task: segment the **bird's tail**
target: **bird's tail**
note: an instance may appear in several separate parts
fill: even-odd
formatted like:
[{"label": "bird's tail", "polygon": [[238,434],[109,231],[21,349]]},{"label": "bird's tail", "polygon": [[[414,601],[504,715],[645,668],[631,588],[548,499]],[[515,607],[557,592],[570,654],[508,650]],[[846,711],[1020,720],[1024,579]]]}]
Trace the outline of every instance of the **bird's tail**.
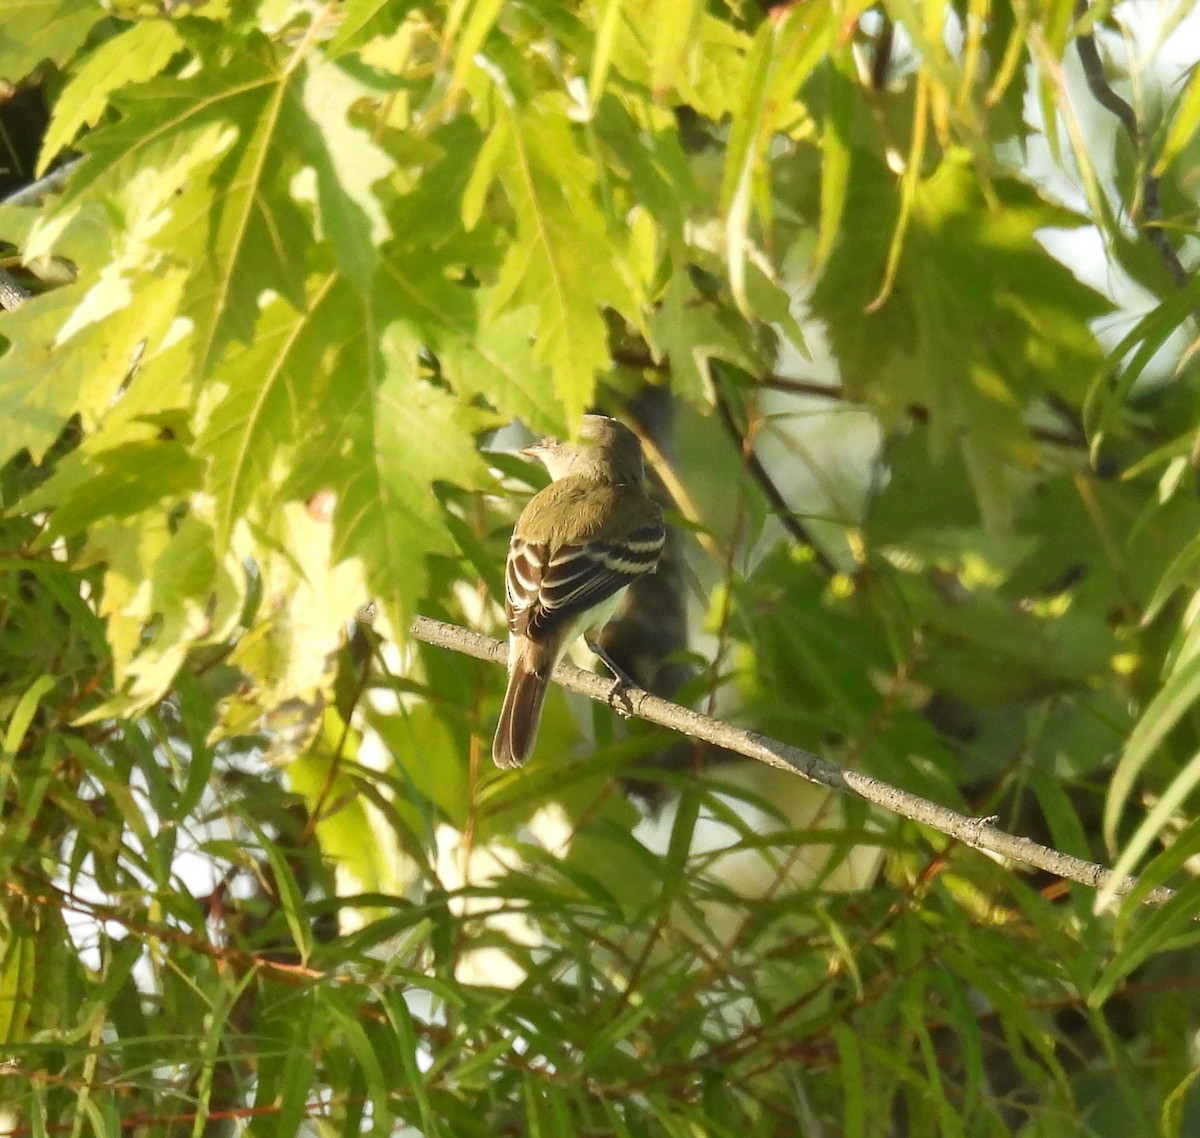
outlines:
[{"label": "bird's tail", "polygon": [[493,758],[499,768],[513,768],[521,765],[532,751],[538,729],[547,688],[547,681],[535,671],[529,670],[518,661],[510,676],[493,744]]}]

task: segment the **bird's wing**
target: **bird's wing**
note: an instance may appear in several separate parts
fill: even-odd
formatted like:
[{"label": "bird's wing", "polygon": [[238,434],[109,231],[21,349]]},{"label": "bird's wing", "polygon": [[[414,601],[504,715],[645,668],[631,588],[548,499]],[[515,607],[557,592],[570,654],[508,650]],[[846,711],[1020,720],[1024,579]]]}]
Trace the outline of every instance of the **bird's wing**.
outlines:
[{"label": "bird's wing", "polygon": [[517,635],[529,634],[537,638],[553,627],[570,620],[606,600],[637,577],[656,568],[666,535],[661,519],[655,517],[623,536],[559,546],[551,556],[549,544],[513,538],[506,568],[506,598],[510,630]]}]

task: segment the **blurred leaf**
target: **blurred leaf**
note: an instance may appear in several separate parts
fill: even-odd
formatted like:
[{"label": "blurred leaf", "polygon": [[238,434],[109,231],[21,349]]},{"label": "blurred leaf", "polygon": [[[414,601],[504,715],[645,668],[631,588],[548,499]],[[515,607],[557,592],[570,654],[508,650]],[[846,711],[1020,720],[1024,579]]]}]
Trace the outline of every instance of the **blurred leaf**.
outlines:
[{"label": "blurred leaf", "polygon": [[325,857],[348,876],[345,885],[348,892],[398,892],[405,884],[394,863],[394,855],[379,838],[378,828],[349,773],[356,764],[360,738],[358,732],[340,720],[332,709],[327,709],[319,735],[311,749],[288,764],[287,777],[289,785],[302,796],[315,823],[314,830]]},{"label": "blurred leaf", "polygon": [[1096,982],[1088,1001],[1096,1008],[1109,999],[1119,983],[1154,953],[1191,947],[1200,939],[1200,931],[1195,928],[1196,907],[1200,900],[1200,882],[1193,880],[1185,885],[1169,902],[1142,915],[1131,936],[1126,937]]},{"label": "blurred leaf", "polygon": [[1041,249],[1034,236],[1043,227],[1076,225],[1079,220],[1039,200],[1029,188],[1014,181],[994,184],[989,203],[965,153],[953,152],[919,185],[900,263],[887,301],[876,311],[867,312],[886,253],[883,238],[897,205],[890,175],[860,150],[854,156],[847,216],[879,216],[882,224],[853,244],[837,245],[813,296],[814,309],[828,322],[847,393],[872,405],[886,425],[895,422],[914,404],[928,409],[931,448],[936,459],[958,449],[989,532],[999,541],[1012,534],[1017,469],[1036,467],[1040,460],[1023,415],[1035,392],[1078,404],[1086,388],[1085,377],[1099,362],[1099,349],[1086,324],[1106,310],[1104,302]]},{"label": "blurred leaf", "polygon": [[1193,66],[1169,122],[1169,128],[1159,150],[1154,169],[1155,176],[1160,176],[1184,150],[1200,126],[1200,66]]},{"label": "blurred leaf", "polygon": [[[1110,845],[1115,845],[1117,828],[1139,774],[1170,731],[1200,698],[1200,657],[1193,657],[1169,676],[1143,713],[1129,737],[1113,774],[1105,806],[1104,833]],[[1139,849],[1146,848],[1143,842]]]},{"label": "blurred leaf", "polygon": [[35,978],[35,957],[36,947],[31,930],[21,926],[21,917],[14,914],[7,916],[3,948],[0,952],[0,1038],[6,1046],[23,1043],[32,1008],[32,1000]]},{"label": "blurred leaf", "polygon": [[575,421],[593,397],[596,375],[609,362],[602,307],[610,307],[630,316],[635,309],[621,270],[622,254],[591,199],[596,173],[591,159],[578,150],[559,103],[544,98],[527,106],[505,108],[493,129],[489,149],[509,152],[512,158],[495,169],[517,219],[517,241],[509,251],[491,299],[490,317],[532,305],[539,315],[535,359],[552,367],[556,392],[569,421]]},{"label": "blurred leaf", "polygon": [[0,5],[0,80],[16,83],[45,60],[61,67],[72,58],[96,23],[104,18],[104,10],[90,0],[4,0]]},{"label": "blurred leaf", "polygon": [[[743,101],[734,116],[727,154],[721,203],[728,216],[725,223],[725,250],[732,293],[740,311],[747,316],[751,310],[746,290],[746,269],[751,241],[749,229],[753,209],[762,213],[768,204],[765,158],[776,132],[787,127],[799,109],[792,103],[796,90],[817,66],[828,47],[833,29],[831,12],[789,9],[762,22],[748,57],[741,87]],[[765,227],[770,225],[770,212],[760,218]]]},{"label": "blurred leaf", "polygon": [[[1115,897],[1119,882],[1133,871],[1152,844],[1161,837],[1164,830],[1180,816],[1181,809],[1200,782],[1200,753],[1192,757],[1166,786],[1161,795],[1152,803],[1130,838],[1125,843],[1113,868],[1111,879],[1098,891],[1095,901],[1095,909],[1100,912]],[[1106,804],[1106,824],[1110,817],[1111,797]],[[1126,774],[1126,770],[1118,766],[1119,773]],[[1124,764],[1129,751],[1121,760]],[[1115,827],[1116,816],[1112,814]]]}]

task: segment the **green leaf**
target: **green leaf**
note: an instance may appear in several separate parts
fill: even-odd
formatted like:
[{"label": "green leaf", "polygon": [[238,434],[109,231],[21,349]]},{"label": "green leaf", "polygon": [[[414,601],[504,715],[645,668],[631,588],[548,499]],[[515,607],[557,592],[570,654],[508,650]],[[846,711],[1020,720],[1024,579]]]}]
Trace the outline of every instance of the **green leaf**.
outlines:
[{"label": "green leaf", "polygon": [[842,1133],[846,1138],[863,1138],[867,1133],[863,1089],[863,1055],[856,1034],[849,1024],[841,1023],[832,1026],[843,1078],[842,1083],[843,1088]]},{"label": "green leaf", "polygon": [[291,788],[303,797],[315,822],[315,832],[324,856],[333,864],[348,873],[346,892],[401,892],[407,883],[391,851],[379,839],[365,800],[359,796],[348,771],[356,763],[361,734],[342,721],[333,709],[326,709],[320,734],[313,746],[287,765],[287,779]]},{"label": "green leaf", "polygon": [[360,1009],[356,1005],[351,1008],[342,1007],[342,1001],[337,991],[329,991],[322,1001],[321,1011],[328,1016],[333,1031],[346,1049],[350,1058],[356,1063],[363,1078],[373,1106],[373,1122],[380,1133],[389,1133],[391,1126],[391,1113],[388,1105],[390,1081],[385,1075],[377,1053],[359,1020]]},{"label": "green leaf", "polygon": [[1155,176],[1161,176],[1186,148],[1200,127],[1200,65],[1193,65],[1187,83],[1168,121],[1169,125],[1154,167]]},{"label": "green leaf", "polygon": [[1037,242],[1039,228],[1076,225],[1080,220],[1041,201],[1030,187],[1015,181],[993,182],[987,198],[969,154],[958,150],[948,154],[937,171],[917,186],[904,248],[888,299],[870,312],[888,256],[888,240],[899,205],[895,179],[876,159],[856,150],[845,216],[876,218],[868,232],[857,228],[855,241],[840,240],[813,295],[813,308],[827,324],[847,395],[871,405],[886,426],[904,420],[914,404],[928,411],[932,455],[939,460],[953,449],[959,451],[989,532],[996,541],[1011,536],[1019,469],[1036,469],[1042,455],[1027,424],[1029,404],[1048,393],[1078,407],[1102,356],[1088,324],[1108,309],[1107,302],[1052,258]]},{"label": "green leaf", "polygon": [[[18,311],[6,314],[3,331],[11,345],[0,361],[0,415],[5,420],[4,456],[26,447],[40,461],[73,415],[80,415],[89,429],[111,407],[114,395],[128,379],[130,369],[147,342],[156,347],[172,323],[183,282],[179,273],[167,273],[154,283],[142,277],[133,296],[119,265],[86,287],[69,286],[28,302]],[[46,375],[54,375],[54,383],[45,382]]]},{"label": "green leaf", "polygon": [[[1200,751],[1192,757],[1151,806],[1122,850],[1113,868],[1110,880],[1098,891],[1094,904],[1095,911],[1100,912],[1116,897],[1120,882],[1132,873],[1145,853],[1164,831],[1180,817],[1183,805],[1200,784]],[[1113,800],[1111,796],[1106,803],[1106,831],[1111,816],[1110,805]],[[1113,817],[1113,827],[1120,820]]]},{"label": "green leaf", "polygon": [[[312,250],[311,228],[292,194],[290,180],[308,161],[307,155],[321,131],[297,129],[296,124],[310,122],[303,111],[305,69],[288,70],[277,51],[255,36],[222,67],[207,68],[196,78],[154,81],[121,91],[113,100],[122,120],[89,135],[83,144],[90,156],[71,181],[60,209],[68,208],[81,194],[117,193],[144,169],[173,168],[185,161],[191,172],[182,189],[163,185],[149,202],[132,199],[142,211],[170,203],[172,218],[155,233],[154,244],[168,256],[184,258],[190,272],[182,306],[195,326],[190,340],[194,369],[200,376],[215,366],[231,339],[251,339],[263,290],[273,289],[302,307],[308,250]],[[329,176],[317,190],[328,198],[337,193],[336,179]]]},{"label": "green leaf", "polygon": [[293,477],[285,492],[306,499],[324,488],[337,487],[333,547],[334,559],[356,559],[364,566],[368,587],[391,609],[396,635],[402,635],[425,585],[424,555],[453,548],[438,499],[431,490],[439,481],[466,487],[486,485],[487,476],[467,426],[471,418],[454,397],[421,378],[418,373],[419,340],[400,322],[377,330],[368,315],[367,328],[380,336],[378,343],[367,343],[361,337],[348,345],[340,359],[337,382],[330,385],[301,444]]},{"label": "green leaf", "polygon": [[21,696],[12,712],[5,730],[3,745],[3,754],[8,757],[15,756],[27,732],[43,696],[55,686],[56,680],[51,676],[43,674],[36,679]]},{"label": "green leaf", "polygon": [[1117,829],[1138,776],[1168,734],[1200,699],[1200,656],[1193,656],[1169,676],[1147,706],[1130,735],[1123,752],[1113,772],[1105,804],[1104,819],[1104,835],[1110,846],[1115,844]]},{"label": "green leaf", "polygon": [[307,962],[313,950],[313,937],[310,917],[306,910],[304,899],[294,871],[284,851],[273,841],[260,831],[257,835],[259,845],[265,854],[269,863],[275,893],[302,964]]},{"label": "green leaf", "polygon": [[651,342],[656,354],[670,359],[675,390],[682,397],[701,404],[712,402],[713,387],[709,364],[712,359],[722,359],[750,373],[758,369],[751,332],[744,320],[715,297],[706,295],[698,290],[691,274],[682,265],[672,273],[657,309],[650,321]]},{"label": "green leaf", "polygon": [[624,0],[603,0],[602,11],[597,22],[597,30],[588,81],[589,100],[594,106],[600,101],[607,79],[612,58],[617,31],[621,21]]},{"label": "green leaf", "polygon": [[60,68],[72,58],[96,23],[105,18],[106,12],[103,6],[93,0],[0,0],[0,80],[16,84],[27,77],[40,63],[47,60]]},{"label": "green leaf", "polygon": [[304,417],[305,410],[319,404],[343,343],[355,334],[350,322],[356,309],[333,277],[317,283],[305,311],[299,312],[280,300],[266,306],[253,342],[233,348],[212,377],[213,408],[196,441],[196,451],[207,463],[207,492],[212,496],[216,550],[223,554],[229,547],[234,526],[242,518],[260,519],[260,511],[271,504],[309,426]]},{"label": "green leaf", "polygon": [[24,917],[6,920],[5,936],[0,952],[0,1042],[7,1046],[17,1045],[24,1042],[32,1007],[32,999],[36,976],[36,945],[33,931],[25,926]]},{"label": "green leaf", "polygon": [[852,60],[843,53],[834,57],[828,70],[829,109],[822,131],[822,153],[820,199],[820,221],[809,273],[817,279],[823,271],[842,227],[851,167],[851,145],[856,119],[856,107]]},{"label": "green leaf", "polygon": [[238,617],[244,600],[239,583],[215,561],[212,528],[192,514],[172,526],[166,516],[152,511],[132,519],[116,519],[92,527],[82,556],[86,562],[103,562],[106,568],[100,613],[106,620],[116,682],[125,689],[118,697],[89,711],[79,722],[90,722],[144,708],[161,698],[190,650],[196,644],[224,637]]},{"label": "green leaf", "polygon": [[242,672],[243,684],[221,703],[217,734],[227,736],[262,729],[271,736],[271,760],[282,763],[311,746],[321,722],[322,711],[333,697],[337,652],[345,640],[347,623],[367,600],[361,562],[334,558],[334,532],[324,504],[315,506],[289,501],[276,506],[256,529],[254,546],[259,605],[256,622],[238,641],[228,660]]},{"label": "green leaf", "polygon": [[286,996],[259,1010],[256,1025],[260,1046],[265,1043],[271,1049],[260,1052],[256,1066],[255,1109],[248,1132],[254,1138],[285,1138],[302,1130],[309,1111],[309,1099],[317,1066],[314,1055],[318,1048],[319,1024],[315,1023],[314,1006],[317,1001],[307,992]]},{"label": "green leaf", "polygon": [[1120,981],[1146,962],[1155,953],[1194,946],[1200,934],[1196,927],[1197,906],[1200,902],[1200,881],[1193,880],[1186,883],[1170,901],[1141,916],[1128,937],[1123,940],[1095,982],[1088,999],[1089,1006],[1100,1007],[1111,997]]},{"label": "green leaf", "polygon": [[394,1034],[396,1047],[405,1077],[406,1089],[416,1101],[422,1133],[433,1138],[445,1133],[425,1087],[425,1077],[419,1066],[420,1046],[412,1014],[402,994],[393,990],[384,993],[382,1001],[383,1011]]},{"label": "green leaf", "polygon": [[287,100],[279,128],[281,137],[294,140],[300,152],[316,171],[320,224],[324,236],[332,243],[340,268],[359,289],[366,291],[378,262],[378,250],[390,233],[381,205],[372,192],[372,187],[393,171],[393,163],[363,129],[349,125],[351,107],[376,93],[341,68],[315,59],[303,69],[298,99]]},{"label": "green leaf", "polygon": [[[736,23],[705,11],[703,5],[676,4],[671,0],[653,0],[649,2],[623,5],[613,36],[610,67],[625,83],[645,92],[644,105],[686,105],[711,121],[719,121],[731,112],[739,96],[743,62],[750,40],[739,19]],[[692,34],[685,51],[677,55],[683,24],[689,15]]]},{"label": "green leaf", "polygon": [[[439,358],[449,379],[464,397],[482,396],[506,415],[518,418],[535,433],[558,434],[564,431],[565,423],[556,403],[552,369],[535,357],[537,311],[532,307],[510,311],[485,320],[480,313],[478,330],[475,335],[440,339]],[[488,301],[485,294],[479,302],[485,309]]]},{"label": "green leaf", "polygon": [[159,74],[185,45],[171,20],[151,18],[134,24],[100,46],[87,56],[55,102],[52,116],[43,140],[37,170],[39,176],[45,173],[51,162],[72,141],[83,126],[95,126],[108,105],[110,95],[120,88],[145,81]]},{"label": "green leaf", "polygon": [[580,152],[567,122],[564,103],[546,96],[529,106],[505,107],[487,144],[509,154],[496,171],[517,218],[517,234],[507,254],[491,302],[491,317],[532,305],[538,315],[535,359],[551,367],[555,388],[569,421],[577,420],[591,401],[597,373],[610,364],[603,310],[607,306],[632,317],[637,309],[622,273],[620,243],[606,230],[604,220],[592,197],[597,175],[593,160]]},{"label": "green leaf", "polygon": [[464,3],[452,7],[446,38],[451,39],[457,30],[455,17],[469,6],[470,13],[455,45],[455,58],[449,85],[450,93],[456,92],[468,74],[476,65],[475,58],[496,21],[503,6],[503,0],[473,0],[468,4]]},{"label": "green leaf", "polygon": [[[555,402],[551,368],[535,357],[537,311],[532,306],[488,317],[486,312],[493,307],[489,290],[472,288],[453,278],[456,260],[468,254],[454,246],[435,250],[415,245],[395,243],[384,253],[382,286],[377,292],[380,321],[395,319],[408,326],[427,349],[437,355],[443,374],[466,401],[480,395],[504,414],[521,418],[530,428],[551,432],[562,429],[565,424]],[[413,240],[413,231],[405,226],[405,236]],[[406,214],[418,203],[409,203]]]},{"label": "green leaf", "polygon": [[676,87],[680,73],[686,70],[688,55],[696,41],[700,22],[705,6],[697,0],[658,0],[652,24],[654,35],[650,53],[650,86],[653,97],[660,98]]},{"label": "green leaf", "polygon": [[834,27],[830,9],[792,8],[777,16],[773,13],[759,26],[739,87],[741,98],[730,133],[721,198],[725,212],[725,250],[731,287],[738,309],[748,316],[752,311],[746,292],[746,268],[753,242],[749,225],[756,204],[764,229],[770,225],[766,155],[777,132],[800,111],[794,101],[799,88],[825,55]]},{"label": "green leaf", "polygon": [[21,504],[28,510],[56,505],[45,534],[47,541],[59,536],[86,533],[91,526],[118,518],[130,518],[159,505],[166,509],[201,485],[201,465],[176,439],[157,436],[128,442],[103,450],[81,449],[72,453],[53,478]]},{"label": "green leaf", "polygon": [[340,7],[341,22],[335,35],[326,48],[330,58],[335,58],[370,41],[377,36],[389,35],[402,25],[410,12],[417,6],[414,0],[346,0]]}]

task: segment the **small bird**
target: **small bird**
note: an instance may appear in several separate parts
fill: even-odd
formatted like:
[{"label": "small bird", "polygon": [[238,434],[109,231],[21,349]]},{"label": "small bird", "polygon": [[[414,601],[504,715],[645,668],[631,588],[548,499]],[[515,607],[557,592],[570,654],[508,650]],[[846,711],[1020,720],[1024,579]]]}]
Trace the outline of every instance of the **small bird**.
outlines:
[{"label": "small bird", "polygon": [[517,521],[510,544],[505,571],[506,613],[509,627],[508,684],[493,745],[493,758],[501,769],[520,766],[533,749],[549,679],[562,656],[581,633],[595,651],[592,635],[614,614],[625,587],[636,578],[655,569],[666,538],[661,509],[648,495],[641,446],[635,435],[620,422],[602,415],[585,415],[577,441],[546,440],[522,452],[542,460],[553,481],[531,499]]}]

